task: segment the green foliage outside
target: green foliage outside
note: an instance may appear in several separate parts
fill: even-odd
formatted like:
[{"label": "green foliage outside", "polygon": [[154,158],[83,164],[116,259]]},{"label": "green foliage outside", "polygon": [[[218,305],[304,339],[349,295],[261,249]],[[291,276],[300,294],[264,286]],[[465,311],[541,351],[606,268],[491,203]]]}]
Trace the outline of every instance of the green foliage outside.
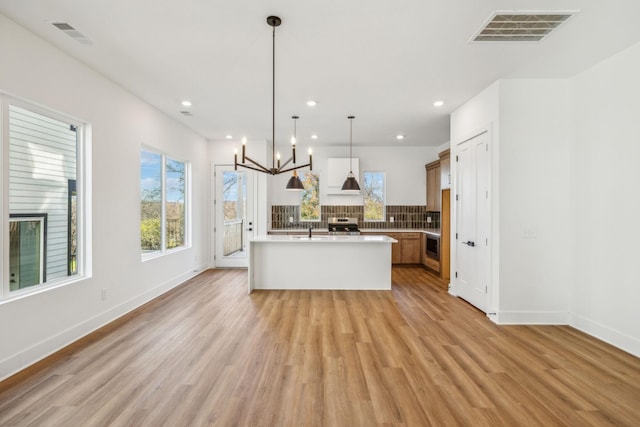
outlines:
[{"label": "green foliage outside", "polygon": [[381,172],[365,172],[364,175],[363,189],[364,197],[364,219],[371,221],[383,221],[385,216],[384,207],[384,174]]},{"label": "green foliage outside", "polygon": [[145,200],[143,200],[141,204],[141,249],[144,251],[155,251],[161,249],[161,222],[160,218],[161,214],[161,209],[160,202]]},{"label": "green foliage outside", "polygon": [[300,208],[300,219],[303,221],[315,221],[320,220],[321,214],[320,204],[319,177],[316,173],[308,172],[304,174],[302,181],[305,189],[302,193]]}]

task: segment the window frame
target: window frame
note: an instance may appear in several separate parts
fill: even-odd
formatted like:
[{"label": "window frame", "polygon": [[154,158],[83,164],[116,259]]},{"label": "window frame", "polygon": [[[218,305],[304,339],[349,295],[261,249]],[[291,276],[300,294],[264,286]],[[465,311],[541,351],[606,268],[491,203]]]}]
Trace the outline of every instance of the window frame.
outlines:
[{"label": "window frame", "polygon": [[381,174],[383,182],[382,183],[382,218],[378,219],[366,219],[365,204],[367,199],[366,195],[363,190],[363,201],[362,199],[363,207],[363,221],[372,223],[379,222],[386,222],[386,194],[387,196],[386,187],[386,171],[381,171],[369,170],[367,171],[363,171],[362,176],[363,180],[362,182],[364,188],[365,176],[367,174]]},{"label": "window frame", "polygon": [[[0,163],[2,167],[0,178],[2,213],[0,220],[0,239],[2,246],[0,264],[0,275],[2,282],[0,289],[0,303],[35,294],[88,279],[92,277],[92,262],[91,243],[92,239],[91,202],[91,196],[87,189],[91,187],[91,174],[92,170],[91,159],[91,124],[75,117],[8,94],[0,90]],[[76,196],[77,222],[76,226],[77,238],[76,246],[77,254],[77,270],[75,274],[49,280],[43,283],[18,290],[10,291],[9,244],[9,224],[10,220],[9,197],[10,166],[9,152],[10,148],[9,131],[10,109],[11,105],[45,117],[63,122],[75,128],[76,136]]]},{"label": "window frame", "polygon": [[[150,252],[144,253],[140,247],[142,262],[185,250],[191,248],[191,163],[176,156],[174,156],[150,146],[142,144],[139,150],[138,172],[139,172],[138,188],[139,194],[139,202],[142,203],[142,194],[140,186],[142,179],[141,167],[142,153],[144,151],[160,156],[161,169],[160,232],[160,249]],[[166,234],[167,226],[166,208],[167,198],[166,192],[167,188],[166,182],[167,178],[167,160],[184,163],[184,241],[182,245],[171,248],[167,248],[167,238]],[[142,219],[139,215],[139,223],[138,230],[141,232]],[[141,244],[141,235],[137,241]]]}]

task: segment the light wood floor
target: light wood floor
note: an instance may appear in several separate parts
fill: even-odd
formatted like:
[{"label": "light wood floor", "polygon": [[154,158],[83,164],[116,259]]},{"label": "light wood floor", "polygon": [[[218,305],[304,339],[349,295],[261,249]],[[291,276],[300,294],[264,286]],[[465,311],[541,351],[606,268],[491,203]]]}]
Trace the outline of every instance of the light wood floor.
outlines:
[{"label": "light wood floor", "polygon": [[420,268],[393,268],[394,291],[258,291],[248,296],[245,270],[222,270],[205,272],[184,285],[21,374],[0,383],[0,425],[125,426],[431,426],[535,426],[640,425],[640,360],[571,328],[559,326],[497,326],[468,304],[447,294],[442,283]]}]

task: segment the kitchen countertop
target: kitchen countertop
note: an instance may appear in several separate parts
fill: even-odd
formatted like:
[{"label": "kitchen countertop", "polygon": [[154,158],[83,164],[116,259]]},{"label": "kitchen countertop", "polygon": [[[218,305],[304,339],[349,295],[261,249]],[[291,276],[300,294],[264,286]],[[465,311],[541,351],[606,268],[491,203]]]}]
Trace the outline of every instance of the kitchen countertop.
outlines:
[{"label": "kitchen countertop", "polygon": [[308,242],[319,243],[395,243],[398,241],[387,236],[379,235],[372,236],[370,235],[329,235],[308,237],[307,235],[268,235],[266,236],[259,236],[249,240],[253,242],[294,243],[310,243]]},{"label": "kitchen countertop", "polygon": [[[439,236],[442,234],[440,228],[434,229],[382,229],[360,228],[360,234],[398,233],[419,232],[432,235]],[[308,234],[308,228],[292,228],[290,229],[272,229],[268,230],[268,233],[275,233],[279,234],[284,233],[301,233]],[[312,233],[328,233],[328,229],[324,228],[312,228]]]}]

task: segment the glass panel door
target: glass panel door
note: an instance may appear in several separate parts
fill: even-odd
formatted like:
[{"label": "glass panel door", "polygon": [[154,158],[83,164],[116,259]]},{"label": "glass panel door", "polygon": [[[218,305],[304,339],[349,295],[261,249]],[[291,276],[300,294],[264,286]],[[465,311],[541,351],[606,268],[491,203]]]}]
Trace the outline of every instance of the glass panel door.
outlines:
[{"label": "glass panel door", "polygon": [[232,166],[215,166],[216,189],[215,200],[216,223],[215,242],[215,267],[248,267],[247,253],[248,247],[248,239],[253,236],[253,184],[254,174],[249,171],[235,171]]}]

